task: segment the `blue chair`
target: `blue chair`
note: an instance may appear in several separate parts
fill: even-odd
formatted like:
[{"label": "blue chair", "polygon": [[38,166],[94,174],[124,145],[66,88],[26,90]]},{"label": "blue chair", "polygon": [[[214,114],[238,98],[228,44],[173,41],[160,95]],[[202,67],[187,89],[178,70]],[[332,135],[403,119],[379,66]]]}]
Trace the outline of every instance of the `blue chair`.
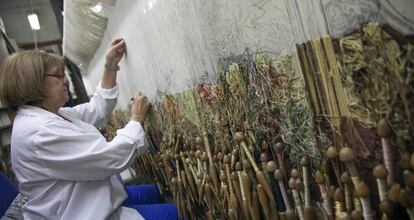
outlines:
[{"label": "blue chair", "polygon": [[[164,220],[178,220],[178,211],[174,204],[168,203],[160,204],[161,200],[160,194],[158,189],[156,185],[140,185],[138,186],[129,186],[125,189],[128,195],[128,199],[124,202],[124,206],[136,209],[145,219]],[[19,193],[15,186],[10,182],[4,174],[0,172],[0,217],[4,216],[4,214],[18,194]],[[17,210],[20,212],[21,207]]]},{"label": "blue chair", "polygon": [[18,194],[19,193],[15,186],[14,186],[2,172],[0,172],[0,217],[4,215],[6,211],[9,207]]},{"label": "blue chair", "polygon": [[129,197],[124,201],[123,206],[135,209],[146,219],[153,220],[178,220],[178,210],[174,203],[161,203],[161,196],[159,191],[157,185],[136,185],[124,187]]},{"label": "blue chair", "polygon": [[159,191],[157,185],[134,185],[130,186],[125,186],[125,190],[127,193],[128,197],[123,203],[124,206],[133,205],[153,204],[157,204],[162,202],[161,200],[161,196]]}]

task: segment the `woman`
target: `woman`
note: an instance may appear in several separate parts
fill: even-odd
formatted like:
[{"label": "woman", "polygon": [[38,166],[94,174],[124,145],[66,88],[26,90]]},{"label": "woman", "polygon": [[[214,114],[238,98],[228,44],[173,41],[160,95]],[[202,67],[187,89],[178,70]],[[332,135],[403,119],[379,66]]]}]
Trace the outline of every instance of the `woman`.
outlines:
[{"label": "woman", "polygon": [[[118,90],[116,83],[118,64],[125,51],[125,42],[121,39],[117,39],[110,44],[106,56],[106,63],[102,79],[89,103],[76,106],[72,108],[61,108],[68,99],[67,83],[62,59],[57,56],[37,51],[30,51],[14,54],[4,60],[0,70],[0,101],[3,105],[18,109],[13,125],[11,145],[11,157],[13,170],[19,182],[19,191],[29,200],[22,209],[25,220],[56,219],[68,220],[91,219],[143,219],[139,207],[127,208],[121,205],[127,196],[122,183],[114,176],[127,168],[134,157],[145,149],[143,123],[150,105],[145,96],[139,92],[135,94],[131,110],[131,120],[125,127],[117,131],[117,136],[108,143],[96,128],[103,126],[108,116],[116,105]],[[159,205],[155,208],[159,214],[167,211],[164,217],[175,219],[177,214],[174,208]],[[143,210],[144,214],[149,210]]]}]

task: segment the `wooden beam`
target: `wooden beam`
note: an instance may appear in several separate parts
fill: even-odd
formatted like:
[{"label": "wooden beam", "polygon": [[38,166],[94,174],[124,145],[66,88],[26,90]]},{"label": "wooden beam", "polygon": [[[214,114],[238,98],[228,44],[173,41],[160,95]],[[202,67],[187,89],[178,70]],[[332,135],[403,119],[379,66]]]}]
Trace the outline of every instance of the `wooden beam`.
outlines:
[{"label": "wooden beam", "polygon": [[[61,52],[61,49],[62,39],[58,39],[56,40],[47,41],[41,42],[37,42],[37,46],[40,47],[38,48],[52,45],[59,45],[60,50]],[[18,46],[23,49],[26,50],[34,49],[35,47],[35,46],[34,42],[28,42],[26,43],[19,43]]]}]

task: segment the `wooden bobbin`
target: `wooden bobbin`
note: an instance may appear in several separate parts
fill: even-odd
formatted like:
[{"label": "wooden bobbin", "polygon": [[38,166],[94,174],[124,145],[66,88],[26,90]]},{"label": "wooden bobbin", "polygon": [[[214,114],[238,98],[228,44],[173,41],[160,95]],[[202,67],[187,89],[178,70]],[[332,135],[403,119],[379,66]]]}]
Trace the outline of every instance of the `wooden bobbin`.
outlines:
[{"label": "wooden bobbin", "polygon": [[354,152],[351,148],[347,147],[345,147],[341,149],[340,154],[340,160],[344,162],[346,165],[351,176],[351,179],[355,187],[360,181],[359,176],[357,169],[355,165],[355,156]]},{"label": "wooden bobbin", "polygon": [[384,165],[383,167],[381,164],[374,167],[373,172],[374,178],[375,176],[377,180],[377,184],[379,193],[380,201],[384,201],[386,198],[387,189],[386,184],[386,178],[388,174],[388,172]]},{"label": "wooden bobbin", "polygon": [[349,177],[348,172],[343,172],[341,176],[341,182],[342,182],[344,186],[345,200],[345,207],[347,212],[350,213],[351,213],[353,205],[352,202],[352,194],[351,190],[352,184],[351,178]]},{"label": "wooden bobbin", "polygon": [[334,172],[338,185],[342,188],[343,188],[342,184],[340,180],[340,172],[339,165],[337,160],[338,156],[338,152],[336,148],[333,146],[332,146],[328,148],[327,153],[328,158],[331,162]]},{"label": "wooden bobbin", "polygon": [[361,199],[362,204],[363,208],[363,215],[365,220],[373,220],[374,218],[374,214],[371,208],[369,197],[370,193],[368,186],[363,182],[362,181],[356,186],[356,190],[358,195]]}]

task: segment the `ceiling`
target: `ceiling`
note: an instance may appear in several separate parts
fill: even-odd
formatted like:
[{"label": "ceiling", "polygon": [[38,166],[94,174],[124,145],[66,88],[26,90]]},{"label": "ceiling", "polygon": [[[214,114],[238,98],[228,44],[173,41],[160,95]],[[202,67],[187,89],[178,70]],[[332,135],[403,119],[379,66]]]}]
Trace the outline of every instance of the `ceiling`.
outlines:
[{"label": "ceiling", "polygon": [[[38,47],[39,48],[61,54],[62,50],[61,48],[63,32],[63,18],[62,14],[63,6],[63,0],[0,0],[0,16],[3,21],[6,33],[9,37],[17,43],[18,47],[26,50],[35,48],[35,37]],[[34,31],[31,30],[27,17],[31,11],[30,2],[31,2],[34,11],[38,16],[40,26],[40,30],[36,31],[36,37]]]}]

